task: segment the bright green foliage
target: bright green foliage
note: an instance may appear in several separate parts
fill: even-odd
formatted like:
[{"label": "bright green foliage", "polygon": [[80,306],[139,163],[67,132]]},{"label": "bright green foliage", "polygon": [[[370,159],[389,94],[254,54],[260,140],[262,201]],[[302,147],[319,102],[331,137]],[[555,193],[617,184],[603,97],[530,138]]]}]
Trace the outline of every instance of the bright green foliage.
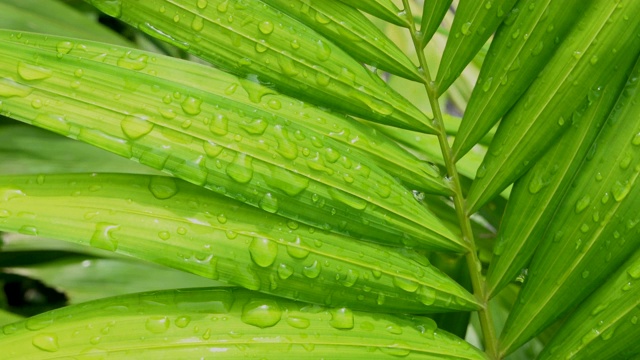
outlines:
[{"label": "bright green foliage", "polygon": [[640,2],[633,0],[432,0],[25,0],[0,3],[0,232],[0,284],[0,357],[15,359],[189,358],[332,359],[639,359],[640,205]]}]

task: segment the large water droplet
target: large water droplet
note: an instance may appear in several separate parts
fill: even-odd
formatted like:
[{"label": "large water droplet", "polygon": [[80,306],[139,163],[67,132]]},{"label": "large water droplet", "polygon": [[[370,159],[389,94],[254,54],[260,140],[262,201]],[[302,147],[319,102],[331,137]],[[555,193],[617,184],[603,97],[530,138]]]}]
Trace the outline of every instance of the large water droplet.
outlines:
[{"label": "large water droplet", "polygon": [[271,213],[275,213],[277,212],[279,207],[278,203],[278,199],[273,195],[270,193],[266,193],[260,201],[259,203],[259,207],[263,210]]},{"label": "large water droplet", "polygon": [[270,166],[269,169],[271,173],[271,176],[265,178],[267,184],[272,187],[280,190],[291,196],[296,196],[306,189],[309,185],[310,179],[286,169],[274,166]]},{"label": "large water droplet", "polygon": [[113,232],[114,232],[120,229],[120,225],[114,224],[112,223],[100,222],[96,224],[96,228],[90,240],[90,245],[94,247],[110,251],[115,251],[118,246],[118,240],[114,236]]},{"label": "large water droplet", "polygon": [[121,0],[91,0],[91,3],[97,8],[106,14],[112,17],[120,17],[122,10],[122,5]]},{"label": "large water droplet", "polygon": [[419,289],[419,284],[417,282],[407,279],[403,277],[394,277],[393,280],[394,285],[403,290],[409,292],[415,292]]},{"label": "large water droplet", "polygon": [[311,322],[307,319],[302,317],[294,316],[289,316],[286,320],[288,325],[298,329],[305,329],[309,327]]},{"label": "large water droplet", "polygon": [[149,318],[148,318],[145,324],[145,328],[149,331],[155,334],[165,333],[169,328],[170,324],[170,320],[165,316],[154,316]]},{"label": "large water droplet", "polygon": [[188,326],[191,321],[191,318],[188,316],[181,316],[175,319],[175,325],[179,328],[184,328]]},{"label": "large water droplet", "polygon": [[321,271],[321,265],[317,260],[313,260],[315,261],[310,265],[303,268],[303,275],[311,279],[314,279],[318,277]]},{"label": "large water droplet", "polygon": [[317,49],[316,56],[319,60],[324,61],[328,60],[330,58],[331,54],[331,49],[329,45],[325,42],[321,40],[319,40],[315,43],[317,44]]},{"label": "large water droplet", "polygon": [[21,78],[28,81],[35,80],[42,80],[48,78],[52,76],[52,71],[46,68],[25,63],[21,61],[18,64],[18,73]]},{"label": "large water droplet", "polygon": [[44,351],[51,352],[55,352],[59,350],[58,338],[55,334],[44,333],[34,336],[32,340],[32,344],[37,348]]},{"label": "large water droplet", "polygon": [[615,200],[618,202],[622,201],[627,195],[629,192],[631,188],[630,183],[627,181],[624,182],[624,184],[619,181],[616,181],[612,188],[612,194]]},{"label": "large water droplet", "polygon": [[189,115],[196,115],[200,113],[201,112],[201,108],[202,100],[194,97],[188,96],[181,104],[181,106],[184,112]]},{"label": "large water droplet", "polygon": [[253,158],[244,153],[236,153],[236,154],[233,160],[226,168],[226,172],[229,177],[235,181],[241,184],[247,183],[252,179],[254,171],[253,169],[252,162]]},{"label": "large water droplet", "polygon": [[283,280],[287,279],[292,275],[294,271],[292,267],[284,263],[281,263],[278,267],[277,272],[278,276]]},{"label": "large water droplet", "polygon": [[253,119],[252,121],[241,124],[240,127],[241,128],[249,134],[252,135],[262,135],[265,131],[268,126],[268,122],[266,120],[262,119]]},{"label": "large water droplet", "polygon": [[591,202],[591,199],[589,195],[586,195],[584,196],[576,202],[575,209],[576,213],[579,213],[583,211],[588,207]]},{"label": "large water droplet", "polygon": [[296,144],[290,140],[287,129],[279,125],[274,126],[274,131],[276,135],[277,145],[276,151],[285,158],[290,160],[294,160],[298,155],[298,148]]},{"label": "large water droplet", "polygon": [[168,199],[175,195],[178,191],[177,183],[175,178],[164,176],[154,176],[150,178],[149,186],[149,190],[155,198],[162,200]]},{"label": "large water droplet", "polygon": [[197,16],[195,16],[191,24],[191,28],[195,31],[198,32],[203,30],[204,26],[204,21],[203,17]]},{"label": "large water droplet", "polygon": [[302,247],[303,245],[300,238],[296,236],[295,242],[287,246],[287,253],[292,257],[296,259],[304,259],[308,256],[310,252],[306,249]]},{"label": "large water droplet", "polygon": [[263,267],[269,267],[274,263],[276,258],[278,254],[278,245],[273,241],[269,239],[265,238],[260,238],[254,237],[249,246],[249,251],[252,259],[258,266]]},{"label": "large water droplet", "polygon": [[241,315],[241,319],[244,323],[261,328],[271,327],[277,324],[281,320],[282,312],[276,301],[269,299],[260,299],[258,300],[253,300],[245,304]]},{"label": "large water droplet", "polygon": [[33,90],[31,87],[20,84],[16,82],[10,78],[5,77],[0,79],[0,97],[25,97],[29,95]]},{"label": "large water droplet", "polygon": [[365,209],[367,205],[367,201],[356,196],[347,193],[341,190],[334,188],[329,188],[329,193],[332,198],[345,204],[357,210],[361,210]]},{"label": "large water droplet", "polygon": [[352,329],[354,326],[354,318],[352,310],[347,308],[341,308],[335,309],[330,311],[331,315],[331,319],[329,322],[331,326],[337,329],[343,330]]},{"label": "large water droplet", "polygon": [[421,303],[428,306],[434,304],[436,299],[436,292],[435,290],[431,288],[426,286],[422,286],[418,291],[418,297]]},{"label": "large water droplet", "polygon": [[274,30],[274,26],[272,22],[268,21],[263,21],[259,23],[258,28],[262,34],[268,35],[272,33]]},{"label": "large water droplet", "polygon": [[214,134],[222,136],[226,135],[228,132],[228,121],[227,117],[222,114],[216,114],[211,121],[209,128],[210,131]]},{"label": "large water droplet", "polygon": [[118,59],[117,64],[120,67],[133,70],[140,70],[144,69],[147,65],[148,60],[148,56],[145,54],[136,54],[131,51],[127,51],[123,56]]},{"label": "large water droplet", "polygon": [[127,115],[121,122],[121,128],[124,134],[129,138],[133,140],[139,139],[150,132],[154,128],[154,123],[150,121],[146,115]]}]

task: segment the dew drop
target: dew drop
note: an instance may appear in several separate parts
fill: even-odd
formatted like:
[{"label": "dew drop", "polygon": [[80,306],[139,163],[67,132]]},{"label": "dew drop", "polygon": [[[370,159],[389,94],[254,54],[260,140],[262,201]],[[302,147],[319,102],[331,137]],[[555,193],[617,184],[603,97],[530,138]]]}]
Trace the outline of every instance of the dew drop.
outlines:
[{"label": "dew drop", "polygon": [[241,315],[241,319],[244,323],[261,328],[266,328],[274,326],[281,320],[282,312],[278,304],[274,300],[266,299],[262,299],[258,300],[253,300],[245,304]]},{"label": "dew drop", "polygon": [[254,263],[261,267],[269,267],[274,263],[276,258],[278,254],[278,246],[275,242],[271,240],[266,238],[262,238],[254,237],[251,242],[249,246],[249,250],[251,257]]},{"label": "dew drop", "polygon": [[333,199],[341,202],[355,209],[360,210],[364,210],[367,205],[367,201],[356,196],[347,193],[341,190],[334,188],[329,188],[328,191],[330,195]]},{"label": "dew drop", "polygon": [[240,125],[240,129],[241,128],[249,134],[252,135],[262,135],[265,131],[268,126],[268,122],[266,120],[262,119],[254,119],[248,123],[244,123]]},{"label": "dew drop", "polygon": [[121,0],[91,0],[91,2],[95,7],[99,9],[106,14],[112,17],[116,17],[116,18],[121,16],[122,9],[122,5]]},{"label": "dew drop", "polygon": [[177,183],[175,178],[164,176],[154,176],[150,178],[149,186],[149,190],[155,198],[162,200],[168,199],[174,196],[178,191]]},{"label": "dew drop", "polygon": [[277,212],[279,207],[278,203],[278,199],[273,195],[270,193],[266,193],[260,201],[259,206],[261,209],[270,213],[275,213]]},{"label": "dew drop", "polygon": [[421,303],[428,306],[434,304],[436,299],[436,292],[435,290],[431,288],[426,286],[422,286],[418,291],[418,299],[419,299]]},{"label": "dew drop", "polygon": [[485,80],[483,86],[482,85],[482,89],[484,92],[488,92],[491,88],[492,83],[493,79],[493,77],[489,77],[489,78]]},{"label": "dew drop", "polygon": [[181,106],[184,112],[189,115],[197,115],[201,112],[201,108],[202,100],[194,97],[188,96],[181,104]]},{"label": "dew drop", "polygon": [[589,205],[591,203],[591,199],[589,195],[586,195],[584,196],[576,202],[575,209],[576,213],[580,213],[586,209]]},{"label": "dew drop", "polygon": [[58,338],[55,334],[43,333],[37,335],[33,337],[32,342],[33,346],[41,350],[49,352],[55,352],[59,350]]},{"label": "dew drop", "polygon": [[633,264],[626,270],[628,275],[632,277],[634,279],[640,279],[640,261],[639,263],[638,261]]},{"label": "dew drop", "polygon": [[0,78],[0,97],[25,97],[29,95],[33,90],[31,87],[20,84],[14,81],[13,79],[4,77],[5,78]]},{"label": "dew drop", "polygon": [[170,237],[170,233],[167,231],[161,231],[158,233],[158,237],[162,240],[166,240],[165,241],[169,239]]},{"label": "dew drop", "polygon": [[276,134],[277,146],[276,151],[285,158],[289,160],[293,160],[297,158],[298,154],[298,148],[296,144],[289,139],[288,133],[287,129],[279,125],[274,126],[274,131]]},{"label": "dew drop", "polygon": [[208,1],[206,0],[198,0],[197,3],[197,7],[202,10],[203,9],[205,9],[208,5]]},{"label": "dew drop", "polygon": [[296,259],[304,259],[308,256],[310,252],[306,249],[302,247],[301,239],[297,236],[296,239],[294,243],[296,246],[291,245],[293,244],[287,246],[287,253],[292,257]]},{"label": "dew drop", "polygon": [[416,282],[402,277],[394,277],[393,280],[394,285],[403,290],[412,293],[417,291],[420,285]]},{"label": "dew drop", "polygon": [[68,54],[73,48],[73,43],[68,41],[65,41],[57,43],[56,47],[56,51],[57,51],[59,57],[63,55]]},{"label": "dew drop", "polygon": [[36,227],[34,226],[26,225],[22,225],[18,230],[19,233],[22,234],[27,235],[36,236],[38,235],[38,231]]},{"label": "dew drop", "polygon": [[22,79],[30,81],[35,80],[42,80],[48,78],[52,76],[52,71],[46,68],[25,63],[21,61],[18,64],[18,74]]},{"label": "dew drop", "polygon": [[321,265],[317,260],[313,260],[315,261],[310,265],[303,268],[303,275],[311,279],[314,279],[318,277],[321,271]]},{"label": "dew drop", "polygon": [[110,251],[116,251],[118,246],[118,242],[112,233],[120,229],[120,225],[114,224],[112,223],[100,222],[96,224],[96,228],[90,240],[90,245],[94,247]]},{"label": "dew drop", "polygon": [[154,126],[153,122],[149,121],[148,117],[144,115],[127,115],[121,122],[121,128],[124,134],[130,139],[135,140],[140,138],[150,133]]},{"label": "dew drop", "polygon": [[346,330],[354,328],[354,316],[352,310],[345,308],[340,308],[338,309],[334,309],[330,311],[331,317],[329,324],[336,329],[342,330]]},{"label": "dew drop", "polygon": [[225,148],[215,143],[210,141],[207,141],[203,143],[203,149],[205,152],[207,156],[214,158],[218,156],[222,151]]},{"label": "dew drop", "polygon": [[123,56],[118,59],[117,64],[120,67],[133,70],[140,70],[144,69],[147,65],[148,61],[148,56],[145,54],[136,54],[131,51],[127,51]]},{"label": "dew drop", "polygon": [[329,59],[331,55],[331,49],[327,43],[321,40],[316,41],[317,49],[316,56],[320,61],[325,61]]},{"label": "dew drop", "polygon": [[465,36],[470,34],[470,28],[472,24],[471,22],[467,22],[462,25],[461,30],[462,34],[465,35]]},{"label": "dew drop", "polygon": [[300,329],[305,329],[309,327],[311,322],[307,319],[302,317],[293,316],[289,316],[286,321],[287,321],[287,324],[295,328]]},{"label": "dew drop", "polygon": [[268,21],[262,21],[258,26],[259,31],[263,34],[267,35],[271,34],[274,30],[274,26],[272,22]]},{"label": "dew drop", "polygon": [[166,332],[169,328],[170,324],[170,320],[165,316],[154,316],[149,318],[148,318],[145,324],[145,328],[152,333],[158,334]]},{"label": "dew drop", "polygon": [[279,265],[277,269],[277,273],[279,277],[283,280],[287,279],[292,275],[294,271],[292,267],[284,263],[279,264]]},{"label": "dew drop", "polygon": [[622,201],[627,195],[629,192],[631,187],[629,183],[630,182],[625,182],[624,184],[619,181],[616,181],[612,188],[612,194],[615,200],[618,202]]},{"label": "dew drop", "polygon": [[227,134],[228,132],[228,121],[227,117],[221,114],[216,114],[213,118],[210,124],[209,129],[212,133],[216,135],[223,136]]},{"label": "dew drop", "polygon": [[199,16],[195,16],[191,24],[191,27],[193,31],[199,32],[203,30],[204,26],[204,20],[203,18]]},{"label": "dew drop", "polygon": [[241,184],[246,184],[252,179],[254,171],[253,169],[252,162],[253,158],[244,153],[236,153],[236,154],[233,160],[226,168],[226,172],[229,177],[233,180]]},{"label": "dew drop", "polygon": [[181,316],[175,319],[175,325],[179,328],[184,328],[188,326],[191,321],[191,318],[188,316]]}]

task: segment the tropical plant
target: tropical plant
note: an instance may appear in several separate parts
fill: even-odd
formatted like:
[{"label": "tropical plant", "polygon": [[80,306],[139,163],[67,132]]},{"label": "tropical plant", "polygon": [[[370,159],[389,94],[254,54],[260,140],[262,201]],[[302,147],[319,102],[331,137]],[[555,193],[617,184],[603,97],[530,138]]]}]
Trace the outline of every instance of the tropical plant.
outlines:
[{"label": "tropical plant", "polygon": [[640,216],[640,90],[640,0],[401,0],[96,0],[78,1],[4,0],[0,6],[0,61],[0,150],[0,227],[2,231],[0,316],[2,357],[10,359],[197,358],[316,358],[339,359],[403,357],[421,359],[640,359]]}]

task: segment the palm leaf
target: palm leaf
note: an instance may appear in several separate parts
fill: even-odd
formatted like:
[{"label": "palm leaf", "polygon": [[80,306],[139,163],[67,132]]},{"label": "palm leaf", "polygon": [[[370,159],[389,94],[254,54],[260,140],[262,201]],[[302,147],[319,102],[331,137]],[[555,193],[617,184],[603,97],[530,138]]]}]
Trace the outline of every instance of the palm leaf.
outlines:
[{"label": "palm leaf", "polygon": [[640,168],[640,150],[636,136],[640,123],[640,103],[638,99],[640,67],[639,61],[613,111],[598,137],[594,152],[586,157],[563,201],[564,206],[558,208],[530,265],[528,277],[501,335],[501,349],[506,353],[516,348],[539,332],[601,285],[640,244],[637,225],[639,221],[637,210],[640,205],[640,187],[636,183]]},{"label": "palm leaf", "polygon": [[[105,299],[49,312],[19,323],[5,326],[4,334],[0,334],[0,344],[12,359],[46,359],[80,355],[90,348],[93,355],[107,356],[114,359],[155,359],[159,357],[188,358],[202,354],[204,349],[211,354],[222,353],[225,358],[261,357],[276,352],[281,359],[296,359],[321,356],[336,359],[350,359],[363,357],[384,358],[391,356],[410,356],[419,359],[431,359],[447,357],[459,359],[485,359],[482,353],[454,336],[437,329],[434,322],[428,319],[422,321],[381,314],[364,313],[345,308],[326,308],[276,298],[243,290],[231,289],[191,289],[137,294]],[[114,310],[112,316],[100,317],[105,308]]]},{"label": "palm leaf", "polygon": [[362,10],[368,13],[386,21],[404,27],[408,27],[409,23],[405,17],[400,15],[403,13],[397,7],[392,0],[338,0],[348,5]]},{"label": "palm leaf", "polygon": [[[326,38],[275,8],[257,0],[236,1],[210,0],[204,8],[189,0],[163,0],[161,5],[144,1],[124,0],[116,3],[109,1],[92,1],[100,10],[129,24],[152,36],[173,44],[220,67],[240,75],[253,77],[262,83],[274,84],[283,92],[375,121],[427,132],[436,132],[428,118],[345,52]],[[352,98],[351,102],[345,103],[343,98]],[[297,44],[292,47],[291,40],[297,40]]]},{"label": "palm leaf", "polygon": [[[61,38],[22,34],[20,38],[5,31],[2,49],[6,55],[1,63],[0,95],[8,97],[3,110],[24,121],[92,144],[195,183],[261,208],[318,226],[381,242],[401,244],[406,241],[410,244],[459,251],[462,246],[437,218],[413,199],[413,195],[361,152],[345,146],[345,142],[360,142],[364,148],[374,149],[373,143],[387,145],[380,151],[401,154],[401,150],[379,137],[369,137],[355,125],[277,94],[265,87],[204,67],[197,71],[193,64],[148,53],[91,42],[74,43]],[[323,136],[335,131],[342,142]],[[363,212],[362,221],[355,221],[355,210]],[[204,91],[192,85],[210,82]],[[36,55],[43,59],[37,66],[30,59]],[[419,168],[434,173],[433,169],[419,163]],[[97,107],[90,117],[87,111],[88,106]],[[24,46],[26,40],[39,46]],[[406,208],[403,215],[395,214],[401,208]],[[306,119],[307,126],[302,125],[299,119]],[[387,161],[393,160],[393,156],[386,155]],[[412,159],[404,153],[401,158]],[[447,188],[440,185],[439,192]]]},{"label": "palm leaf", "polygon": [[388,312],[425,312],[476,309],[475,299],[461,287],[424,261],[419,263],[396,252],[312,228],[214,194],[205,189],[169,177],[137,175],[81,175],[49,175],[0,177],[0,200],[4,203],[0,215],[0,230],[52,237],[118,252],[213,279],[294,299],[336,306],[348,306],[359,309],[383,309]]}]

